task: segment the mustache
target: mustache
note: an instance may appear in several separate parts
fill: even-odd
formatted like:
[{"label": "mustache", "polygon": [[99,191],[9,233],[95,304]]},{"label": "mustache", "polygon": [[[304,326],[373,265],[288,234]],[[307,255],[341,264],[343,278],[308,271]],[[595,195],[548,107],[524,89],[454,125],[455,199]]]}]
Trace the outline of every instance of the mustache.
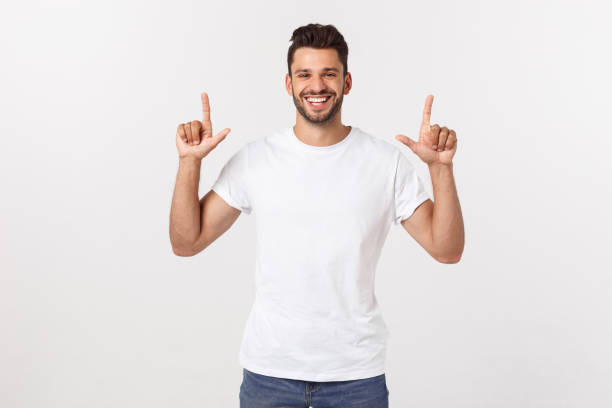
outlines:
[{"label": "mustache", "polygon": [[322,91],[318,92],[320,93],[302,92],[300,93],[300,97],[311,96],[323,95],[327,95],[336,96],[336,93],[333,91],[329,90],[325,91],[326,90]]}]

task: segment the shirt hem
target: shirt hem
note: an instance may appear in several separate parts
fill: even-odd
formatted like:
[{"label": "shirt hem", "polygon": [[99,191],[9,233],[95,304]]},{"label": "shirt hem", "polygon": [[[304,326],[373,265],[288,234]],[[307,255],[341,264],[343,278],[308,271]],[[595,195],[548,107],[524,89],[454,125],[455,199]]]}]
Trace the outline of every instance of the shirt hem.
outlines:
[{"label": "shirt hem", "polygon": [[411,217],[419,206],[430,198],[429,194],[425,191],[420,193],[419,195],[403,208],[402,215],[395,218],[395,224],[398,225],[405,220]]},{"label": "shirt hem", "polygon": [[313,373],[301,371],[292,371],[264,368],[253,364],[240,361],[240,365],[249,371],[263,375],[281,378],[308,381],[313,382],[340,381],[355,380],[369,378],[380,375],[385,373],[385,367],[379,367],[371,369],[358,371],[352,371],[330,374]]},{"label": "shirt hem", "polygon": [[232,207],[237,209],[246,214],[250,214],[251,210],[244,209],[236,202],[232,199],[226,189],[217,184],[212,187],[211,190],[215,191],[226,203]]}]

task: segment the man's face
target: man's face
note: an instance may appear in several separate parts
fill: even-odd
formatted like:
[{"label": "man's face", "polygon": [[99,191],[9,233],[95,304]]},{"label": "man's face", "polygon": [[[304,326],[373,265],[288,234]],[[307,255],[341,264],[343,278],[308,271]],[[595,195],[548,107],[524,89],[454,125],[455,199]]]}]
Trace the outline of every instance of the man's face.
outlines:
[{"label": "man's face", "polygon": [[332,48],[322,49],[316,49],[308,47],[300,47],[295,52],[291,68],[292,76],[286,75],[286,87],[289,94],[293,96],[294,103],[299,113],[309,122],[315,124],[324,124],[330,122],[340,110],[344,94],[348,94],[351,87],[351,74],[343,75],[343,66],[336,50]]}]

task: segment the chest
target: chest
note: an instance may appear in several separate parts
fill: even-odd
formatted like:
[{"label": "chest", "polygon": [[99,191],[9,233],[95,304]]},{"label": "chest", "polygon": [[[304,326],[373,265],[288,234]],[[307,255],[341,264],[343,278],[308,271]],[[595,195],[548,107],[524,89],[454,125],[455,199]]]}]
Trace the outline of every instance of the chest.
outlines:
[{"label": "chest", "polygon": [[254,189],[253,202],[258,217],[272,221],[279,226],[285,224],[306,229],[316,228],[322,231],[339,228],[365,234],[369,229],[386,221],[391,215],[389,211],[393,202],[393,176],[388,170],[387,163],[381,163],[374,160],[360,160],[348,157],[331,161],[326,158],[298,159],[289,157],[282,160],[272,161],[254,177],[253,185]]}]

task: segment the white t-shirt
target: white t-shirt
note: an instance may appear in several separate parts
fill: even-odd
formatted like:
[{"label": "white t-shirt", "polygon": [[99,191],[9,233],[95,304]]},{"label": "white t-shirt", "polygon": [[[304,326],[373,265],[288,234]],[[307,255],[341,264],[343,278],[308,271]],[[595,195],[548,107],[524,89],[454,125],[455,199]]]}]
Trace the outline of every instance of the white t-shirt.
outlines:
[{"label": "white t-shirt", "polygon": [[249,142],[234,154],[223,167],[212,189],[230,205],[247,214],[255,213],[256,227],[255,299],[246,324],[239,355],[240,366],[263,375],[316,382],[350,380],[372,377],[384,373],[388,331],[375,296],[375,271],[384,242],[392,223],[397,224],[409,217],[420,204],[430,198],[411,163],[397,146],[352,127],[347,137],[334,145],[318,147],[302,143],[290,127],[266,137]]}]

